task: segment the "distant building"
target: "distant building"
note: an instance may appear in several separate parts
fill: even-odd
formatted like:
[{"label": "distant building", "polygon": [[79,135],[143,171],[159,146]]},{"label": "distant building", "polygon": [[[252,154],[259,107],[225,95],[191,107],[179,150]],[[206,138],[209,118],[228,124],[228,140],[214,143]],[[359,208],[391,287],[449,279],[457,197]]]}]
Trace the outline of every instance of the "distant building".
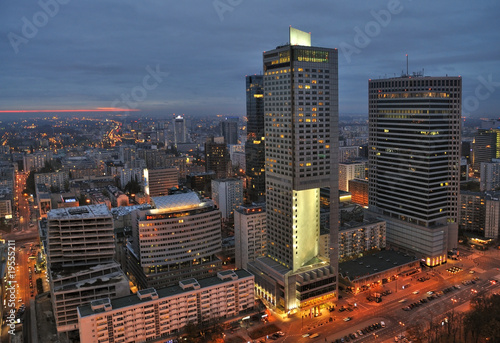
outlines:
[{"label": "distant building", "polygon": [[365,170],[367,167],[367,160],[366,162],[356,163],[355,162],[349,163],[339,163],[339,190],[349,192],[349,180],[356,179],[365,179]]},{"label": "distant building", "polygon": [[225,120],[220,123],[221,132],[221,136],[224,137],[225,144],[230,145],[237,145],[239,142],[239,131],[238,124],[239,118],[237,117],[226,117],[223,119]]},{"label": "distant building", "polygon": [[202,278],[215,275],[221,266],[221,262],[215,255],[221,251],[221,212],[215,208],[214,202],[208,199],[202,199],[194,192],[183,193],[151,198],[152,210],[138,210],[131,213],[132,219],[132,242],[127,245],[128,261],[128,269],[139,288],[143,289],[151,287],[163,287],[175,284],[182,280],[193,277]]},{"label": "distant building", "polygon": [[356,204],[363,206],[368,206],[368,202],[369,186],[368,180],[360,179],[353,179],[349,181],[349,188],[351,195],[351,201]]},{"label": "distant building", "polygon": [[53,188],[58,191],[65,190],[67,189],[69,182],[69,177],[67,172],[63,171],[57,171],[59,172],[41,173],[35,173],[35,184],[45,184],[49,190],[50,189]]},{"label": "distant building", "polygon": [[112,206],[115,207],[129,206],[129,197],[120,190],[115,186],[111,185],[107,186],[107,191],[108,191]]},{"label": "distant building", "polygon": [[494,239],[498,238],[500,222],[500,192],[476,192],[460,191],[461,206],[459,220],[460,229],[470,234],[475,237],[481,237]]},{"label": "distant building", "polygon": [[[338,240],[338,244],[339,262],[349,259],[353,257],[358,257],[375,250],[386,249],[386,224],[384,221],[372,220],[365,220],[362,222],[350,222],[343,225],[340,228]],[[322,232],[320,239],[320,247],[321,255],[326,257],[329,253],[329,245],[328,245],[330,237],[328,232]]]},{"label": "distant building", "polygon": [[480,165],[480,190],[484,192],[485,191],[493,191],[500,190],[500,162],[494,162],[490,163],[486,162],[482,162]]},{"label": "distant building", "polygon": [[243,204],[243,180],[234,178],[232,179],[220,179],[212,180],[212,198],[220,210],[222,215],[222,219],[226,220],[230,219],[234,217],[234,212],[237,208]]},{"label": "distant building", "polygon": [[120,177],[120,184],[122,189],[125,189],[125,186],[130,182],[135,180],[136,181],[142,186],[143,174],[143,169],[139,168],[124,168],[121,170]]},{"label": "distant building", "polygon": [[266,214],[265,205],[253,205],[251,206],[242,206],[237,209],[234,214],[235,246],[235,252],[236,268],[241,268],[246,269],[248,261],[253,261],[259,257],[264,257],[266,252],[267,236]]},{"label": "distant building", "polygon": [[339,163],[344,163],[351,162],[359,157],[359,146],[340,146],[339,149],[339,158],[338,156]]},{"label": "distant building", "polygon": [[230,156],[231,162],[233,167],[237,167],[237,168],[245,173],[246,167],[245,145],[231,145],[229,146],[230,150]]},{"label": "distant building", "polygon": [[52,205],[50,192],[46,185],[44,184],[36,184],[36,188],[35,191],[37,203],[39,211],[40,217],[45,218],[47,218],[47,213],[52,209]]},{"label": "distant building", "polygon": [[476,176],[480,176],[480,171],[481,163],[491,163],[493,158],[495,158],[496,154],[496,140],[497,134],[489,130],[479,129],[477,134],[474,137],[472,145],[472,163],[473,171]]},{"label": "distant building", "polygon": [[105,205],[90,205],[74,208],[66,208],[51,210],[48,214],[47,245],[48,267],[52,306],[58,333],[78,330],[78,322],[77,307],[103,297],[118,297],[128,295],[129,289],[128,280],[114,260],[113,218]]},{"label": "distant building", "polygon": [[38,152],[31,154],[24,155],[23,161],[24,165],[24,171],[26,172],[33,171],[37,171],[45,167],[45,163],[50,161],[52,158],[52,152],[50,151],[45,151],[41,152]]},{"label": "distant building", "polygon": [[174,142],[175,146],[176,146],[181,143],[187,143],[186,124],[184,118],[181,116],[176,116],[173,121],[174,133]]},{"label": "distant building", "polygon": [[187,177],[186,186],[189,188],[202,194],[203,196],[211,198],[211,183],[215,178],[215,174],[214,170],[209,172],[193,173],[188,174]]},{"label": "distant building", "polygon": [[12,189],[10,188],[6,187],[4,188],[0,188],[0,219],[12,219],[12,202],[13,204]]},{"label": "distant building", "polygon": [[188,324],[198,325],[203,324],[209,324],[216,320],[235,317],[252,310],[254,306],[254,276],[244,270],[228,270],[219,272],[213,277],[202,279],[189,279],[180,281],[177,285],[161,289],[150,288],[138,291],[137,294],[115,299],[104,298],[78,308],[78,320],[80,324],[80,341],[87,343],[114,342],[142,342],[159,340],[164,341],[168,336],[181,333]]},{"label": "distant building", "polygon": [[229,177],[232,173],[232,170],[229,152],[225,143],[222,138],[218,137],[216,138],[212,137],[208,138],[205,144],[205,154],[206,172],[214,171],[216,175],[216,178],[220,179]]},{"label": "distant building", "polygon": [[152,169],[144,169],[143,173],[144,177],[144,184],[145,192],[148,196],[153,197],[167,195],[169,190],[174,187],[178,187],[179,181],[179,171],[175,166],[170,168]]}]

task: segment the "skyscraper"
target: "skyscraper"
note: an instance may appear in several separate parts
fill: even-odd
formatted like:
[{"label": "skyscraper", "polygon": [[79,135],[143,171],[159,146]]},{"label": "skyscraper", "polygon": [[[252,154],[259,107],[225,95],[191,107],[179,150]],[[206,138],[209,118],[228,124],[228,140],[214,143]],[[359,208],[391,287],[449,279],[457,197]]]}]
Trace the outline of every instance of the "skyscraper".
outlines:
[{"label": "skyscraper", "polygon": [[226,117],[223,119],[225,120],[220,123],[221,132],[221,136],[223,136],[224,140],[227,145],[231,145],[238,144],[239,131],[238,124],[239,118],[237,117]]},{"label": "skyscraper", "polygon": [[461,77],[426,77],[419,75],[399,77],[369,81],[369,209],[387,221],[387,241],[389,245],[414,252],[425,260],[425,264],[433,266],[446,261],[447,250],[457,246],[460,153],[461,85]]},{"label": "skyscraper", "polygon": [[265,200],[265,169],[264,165],[265,159],[264,115],[263,75],[246,76],[246,96],[247,122],[247,139],[245,145],[247,188],[249,200],[256,202],[261,202]]},{"label": "skyscraper", "polygon": [[334,196],[331,202],[331,233],[330,260],[321,259],[319,254],[320,216],[320,187],[330,187],[332,194],[338,194],[338,55],[336,49],[311,47],[311,34],[290,28],[290,43],[264,53],[264,85],[266,194],[268,245],[267,256],[250,263],[248,269],[256,275],[256,293],[270,305],[285,310],[313,308],[326,300],[336,297],[336,287],[338,252],[336,248],[338,231],[338,197]]},{"label": "skyscraper", "polygon": [[179,143],[186,143],[186,128],[185,119],[181,116],[176,116],[174,120],[174,143],[176,147]]}]

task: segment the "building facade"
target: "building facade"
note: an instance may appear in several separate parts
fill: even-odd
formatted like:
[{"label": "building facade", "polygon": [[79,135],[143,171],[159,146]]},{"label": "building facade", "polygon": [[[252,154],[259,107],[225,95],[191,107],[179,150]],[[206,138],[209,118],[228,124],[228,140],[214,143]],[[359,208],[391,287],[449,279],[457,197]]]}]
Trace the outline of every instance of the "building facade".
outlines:
[{"label": "building facade", "polygon": [[236,268],[241,268],[246,269],[249,261],[253,261],[257,258],[264,257],[266,253],[267,235],[266,216],[265,205],[253,205],[251,206],[242,206],[236,209],[234,216],[235,242],[235,258]]},{"label": "building facade", "polygon": [[482,192],[487,191],[493,191],[500,190],[500,163],[496,162],[492,163],[482,162],[480,165],[480,189]]},{"label": "building facade", "polygon": [[234,218],[234,213],[237,208],[243,204],[243,180],[234,178],[235,179],[220,179],[212,180],[212,198],[218,208],[221,212],[223,220],[228,220]]},{"label": "building facade", "polygon": [[80,327],[80,341],[88,343],[113,342],[140,342],[153,341],[180,333],[190,323],[195,325],[212,322],[218,319],[229,318],[252,310],[254,303],[254,277],[245,270],[230,270],[217,273],[214,277],[203,279],[191,279],[180,281],[177,285],[160,289],[150,288],[138,291],[137,294],[115,299],[106,298],[94,301],[91,304],[77,308]]},{"label": "building facade", "polygon": [[[249,271],[256,275],[256,294],[269,305],[281,311],[311,308],[336,297],[337,265],[338,254],[333,243],[329,260],[321,259],[319,255],[320,215],[320,187],[329,187],[335,195],[338,189],[338,50],[311,46],[311,35],[290,27],[289,44],[263,53],[264,84],[266,201],[268,246],[266,256],[248,264]],[[330,204],[332,242],[337,242],[338,202],[336,196]]]},{"label": "building facade", "polygon": [[363,162],[361,163],[339,163],[339,190],[349,192],[349,181],[353,179],[365,179],[365,171],[367,163]]},{"label": "building facade", "polygon": [[150,197],[154,197],[168,195],[170,189],[174,187],[178,187],[179,181],[179,169],[176,167],[171,167],[169,168],[147,169],[143,169],[144,181],[144,187],[146,195]]},{"label": "building facade", "polygon": [[216,175],[216,179],[225,178],[229,177],[232,173],[231,163],[230,156],[227,146],[224,142],[223,138],[219,137],[212,137],[208,138],[205,144],[205,171],[208,172],[213,171]]},{"label": "building facade", "polygon": [[63,190],[67,190],[69,185],[69,176],[67,172],[63,171],[57,171],[59,172],[43,173],[35,173],[35,184],[39,184],[41,183],[46,185],[50,189],[55,189],[59,191]]},{"label": "building facade", "polygon": [[[366,220],[361,223],[357,222],[350,222],[345,224],[340,227],[338,243],[339,263],[349,259],[362,256],[366,253],[387,248],[386,247],[386,224],[384,221],[372,220]],[[320,238],[320,247],[321,255],[327,257],[329,252],[329,233],[323,233]]]},{"label": "building facade", "polygon": [[221,135],[224,139],[225,143],[228,145],[237,145],[239,142],[239,131],[238,124],[239,118],[237,117],[225,117],[223,121],[220,123]]},{"label": "building facade", "polygon": [[103,297],[116,297],[129,295],[129,287],[127,278],[113,259],[114,253],[113,217],[105,205],[91,205],[74,208],[64,208],[51,210],[47,215],[47,258],[52,307],[58,333],[78,330],[78,320],[77,307]]},{"label": "building facade", "polygon": [[148,210],[139,210],[132,212],[132,242],[127,244],[128,262],[127,268],[131,273],[138,287],[142,289],[153,287],[165,287],[191,277],[202,278],[215,275],[221,266],[221,261],[214,255],[221,251],[221,212],[215,208],[215,204],[210,199],[202,199],[194,192],[189,192],[159,197],[152,197],[151,202],[153,208]]},{"label": "building facade", "polygon": [[424,259],[427,265],[433,266],[446,262],[447,250],[457,247],[458,241],[458,215],[461,130],[460,128],[462,79],[458,77],[430,77],[405,75],[397,78],[369,80],[369,209],[387,222],[387,243],[402,249],[406,249]]},{"label": "building facade", "polygon": [[248,195],[250,200],[256,202],[261,202],[265,200],[265,146],[264,123],[264,102],[263,75],[251,75],[246,77],[246,102],[247,126],[247,139],[245,143],[246,163],[247,189]]}]

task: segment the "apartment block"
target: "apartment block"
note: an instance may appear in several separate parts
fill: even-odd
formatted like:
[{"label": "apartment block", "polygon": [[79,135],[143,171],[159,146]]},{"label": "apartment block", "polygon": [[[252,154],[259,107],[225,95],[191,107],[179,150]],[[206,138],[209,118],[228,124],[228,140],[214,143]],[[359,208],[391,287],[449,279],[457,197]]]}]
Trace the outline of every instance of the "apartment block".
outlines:
[{"label": "apartment block", "polygon": [[249,261],[253,261],[257,258],[265,256],[266,250],[267,235],[266,234],[267,229],[266,224],[266,216],[265,205],[254,205],[250,206],[242,206],[236,209],[234,216],[235,240],[235,252],[236,268],[241,268],[246,269]]},{"label": "apartment block", "polygon": [[180,333],[185,326],[190,323],[195,325],[209,322],[215,319],[233,317],[251,310],[254,305],[254,276],[244,270],[228,270],[219,272],[216,276],[202,279],[189,279],[181,281],[176,285],[160,289],[150,288],[138,291],[137,294],[115,299],[104,298],[78,308],[81,341],[87,343],[115,342],[116,343],[153,341]]}]

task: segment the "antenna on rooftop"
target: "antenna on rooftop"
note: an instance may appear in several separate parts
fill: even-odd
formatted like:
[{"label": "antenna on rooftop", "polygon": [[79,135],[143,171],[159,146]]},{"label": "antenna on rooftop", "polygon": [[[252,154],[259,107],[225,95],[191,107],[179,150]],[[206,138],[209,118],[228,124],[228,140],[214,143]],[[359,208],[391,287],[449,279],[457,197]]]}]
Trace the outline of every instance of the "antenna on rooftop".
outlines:
[{"label": "antenna on rooftop", "polygon": [[408,54],[406,54],[406,61],[407,71],[406,75],[408,76],[409,75],[408,60]]}]

